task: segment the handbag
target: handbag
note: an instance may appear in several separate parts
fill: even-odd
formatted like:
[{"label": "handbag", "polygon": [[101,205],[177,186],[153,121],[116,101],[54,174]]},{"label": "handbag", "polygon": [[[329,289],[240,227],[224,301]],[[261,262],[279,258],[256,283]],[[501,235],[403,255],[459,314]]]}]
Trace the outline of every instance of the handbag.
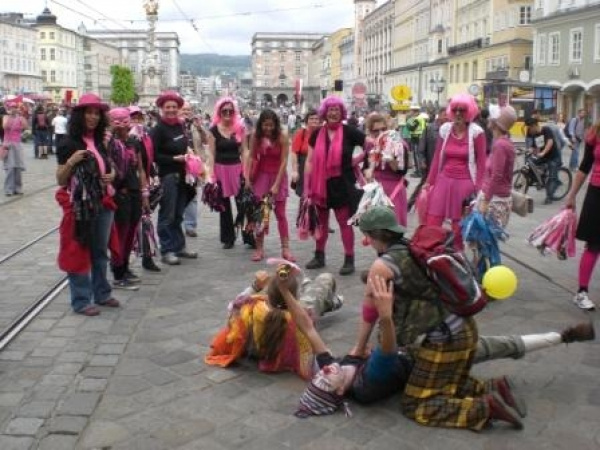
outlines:
[{"label": "handbag", "polygon": [[530,197],[522,193],[515,190],[511,190],[512,204],[512,212],[513,212],[522,217],[526,217],[529,213],[533,213],[533,199]]}]

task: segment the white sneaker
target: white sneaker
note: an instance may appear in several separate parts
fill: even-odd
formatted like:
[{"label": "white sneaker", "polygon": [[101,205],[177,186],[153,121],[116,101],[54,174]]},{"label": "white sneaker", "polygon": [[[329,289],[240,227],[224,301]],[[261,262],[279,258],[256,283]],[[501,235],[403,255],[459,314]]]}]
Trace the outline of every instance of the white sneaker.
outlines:
[{"label": "white sneaker", "polygon": [[587,310],[594,310],[595,308],[595,304],[589,299],[588,294],[587,292],[583,291],[581,291],[574,296],[573,301],[580,309]]}]

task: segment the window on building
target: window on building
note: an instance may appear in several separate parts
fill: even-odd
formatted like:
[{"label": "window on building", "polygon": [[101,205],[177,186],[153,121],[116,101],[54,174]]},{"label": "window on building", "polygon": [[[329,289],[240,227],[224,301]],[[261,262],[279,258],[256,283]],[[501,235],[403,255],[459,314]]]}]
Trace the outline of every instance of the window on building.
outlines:
[{"label": "window on building", "polygon": [[453,77],[454,73],[454,66],[450,64],[448,72],[449,78],[449,83],[453,83],[454,81]]},{"label": "window on building", "polygon": [[463,66],[463,83],[467,83],[469,81],[468,76],[469,78],[469,63],[464,63]]},{"label": "window on building", "polygon": [[460,82],[460,64],[456,64],[455,67],[455,74],[454,79],[456,83]]},{"label": "window on building", "polygon": [[46,37],[46,33],[44,32],[40,32],[40,39],[45,39]]},{"label": "window on building", "polygon": [[286,81],[285,79],[281,79],[279,82],[279,86],[282,87],[286,87]]},{"label": "window on building", "polygon": [[297,51],[296,53],[295,51],[295,60],[297,63],[302,61],[301,60],[302,52]]},{"label": "window on building", "polygon": [[441,54],[443,50],[443,43],[442,39],[438,39],[437,44],[437,50],[438,54]]},{"label": "window on building", "polygon": [[594,53],[594,60],[596,61],[600,61],[600,24],[596,24],[595,26]]},{"label": "window on building", "polygon": [[301,66],[296,66],[295,69],[295,75],[299,76],[300,75],[302,74],[302,70]]},{"label": "window on building", "polygon": [[478,63],[477,61],[473,61],[472,64],[472,74],[471,79],[472,81],[476,81],[479,77],[478,72]]},{"label": "window on building", "polygon": [[50,82],[56,82],[56,74],[55,70],[51,70],[50,73]]},{"label": "window on building", "polygon": [[50,60],[54,61],[56,58],[56,54],[55,49],[51,48],[53,49],[50,49]]},{"label": "window on building", "polygon": [[41,74],[43,82],[47,82],[47,71],[43,70],[42,69]]},{"label": "window on building", "polygon": [[549,40],[548,45],[549,49],[548,58],[548,64],[556,65],[560,64],[560,35],[559,31],[554,33],[550,33],[548,37]]},{"label": "window on building", "polygon": [[582,51],[583,43],[582,38],[583,32],[582,28],[579,28],[570,30],[570,63],[581,63],[582,59]]},{"label": "window on building", "polygon": [[41,60],[44,61],[46,60],[46,50],[45,48],[41,48],[40,51],[41,55],[39,56],[41,56]]},{"label": "window on building", "polygon": [[542,65],[544,65],[546,61],[547,47],[546,35],[544,34],[539,34],[537,37],[537,64]]},{"label": "window on building", "polygon": [[284,61],[285,59],[285,52],[280,52],[280,61]]},{"label": "window on building", "polygon": [[524,68],[527,70],[531,70],[532,68],[532,56],[529,55],[524,57]]},{"label": "window on building", "polygon": [[55,40],[55,32],[49,32],[49,39],[51,40]]},{"label": "window on building", "polygon": [[529,25],[531,22],[531,6],[520,6],[519,9],[519,25]]}]

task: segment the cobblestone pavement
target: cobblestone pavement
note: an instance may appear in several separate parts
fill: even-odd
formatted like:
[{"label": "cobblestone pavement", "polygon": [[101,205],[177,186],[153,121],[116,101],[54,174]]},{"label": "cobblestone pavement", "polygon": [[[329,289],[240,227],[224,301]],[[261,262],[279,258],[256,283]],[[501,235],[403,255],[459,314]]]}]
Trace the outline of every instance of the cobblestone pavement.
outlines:
[{"label": "cobblestone pavement", "polygon": [[[526,356],[523,360],[496,361],[475,367],[475,374],[484,377],[502,373],[513,375],[530,408],[523,432],[517,432],[500,426],[480,433],[420,427],[399,414],[398,397],[368,408],[350,404],[354,417],[334,416],[301,420],[292,416],[304,383],[291,374],[264,375],[249,361],[226,371],[205,366],[202,361],[211,337],[226,319],[226,303],[246,285],[260,265],[249,261],[251,253],[240,245],[225,252],[216,241],[218,217],[202,208],[200,237],[187,241],[190,249],[199,251],[201,257],[155,275],[144,273],[141,289],[136,292],[116,292],[124,307],[118,310],[103,309],[101,317],[87,318],[69,312],[67,291],[54,301],[0,356],[0,450],[43,449],[247,449],[380,449],[384,448],[425,449],[600,449],[600,387],[597,382],[600,365],[599,343],[573,344]],[[539,206],[531,218],[511,218],[512,239],[502,248],[544,274],[545,278],[506,258],[506,263],[518,273],[520,285],[516,296],[508,301],[494,303],[478,316],[482,334],[511,334],[559,330],[567,324],[590,318],[598,324],[597,313],[584,313],[571,304],[569,291],[574,289],[577,260],[562,262],[550,257],[544,258],[523,243],[531,228],[557,210],[558,206]],[[59,210],[49,194],[43,193],[0,207],[1,256],[57,222]],[[322,319],[319,328],[332,350],[340,355],[351,347],[357,327],[362,288],[357,275],[337,279],[347,302],[343,309]],[[4,266],[0,266],[0,299],[13,295],[25,304],[45,287],[39,280],[52,275],[54,257],[51,238],[36,257],[45,268],[26,269],[31,262],[21,261],[24,269],[4,277]],[[330,237],[327,269],[336,272],[343,262],[339,232]],[[369,248],[357,247],[357,272],[368,267],[374,256]],[[293,249],[302,263],[311,257],[312,243],[293,241]],[[272,234],[267,240],[268,255],[278,255],[278,239]],[[296,200],[289,207],[288,217],[294,217]],[[598,279],[591,289],[597,303]],[[17,287],[2,289],[13,278]],[[18,213],[24,218],[17,224],[14,219]]]}]

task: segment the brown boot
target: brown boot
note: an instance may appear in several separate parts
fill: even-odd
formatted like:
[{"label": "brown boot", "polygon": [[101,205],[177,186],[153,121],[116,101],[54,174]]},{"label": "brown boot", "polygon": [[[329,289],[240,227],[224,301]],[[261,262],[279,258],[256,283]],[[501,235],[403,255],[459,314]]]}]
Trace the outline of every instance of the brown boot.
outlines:
[{"label": "brown boot", "polygon": [[594,324],[591,322],[583,322],[576,325],[567,328],[561,332],[562,341],[566,344],[576,342],[590,341],[595,339],[595,335]]},{"label": "brown boot", "polygon": [[491,384],[492,388],[492,391],[498,393],[506,404],[515,410],[523,419],[527,414],[527,408],[524,400],[513,394],[513,385],[509,377],[504,376],[500,378],[492,380]]},{"label": "brown boot", "polygon": [[523,424],[517,412],[503,401],[499,393],[488,394],[487,399],[489,407],[489,419],[503,421],[511,424],[515,428],[520,430],[523,429]]}]

